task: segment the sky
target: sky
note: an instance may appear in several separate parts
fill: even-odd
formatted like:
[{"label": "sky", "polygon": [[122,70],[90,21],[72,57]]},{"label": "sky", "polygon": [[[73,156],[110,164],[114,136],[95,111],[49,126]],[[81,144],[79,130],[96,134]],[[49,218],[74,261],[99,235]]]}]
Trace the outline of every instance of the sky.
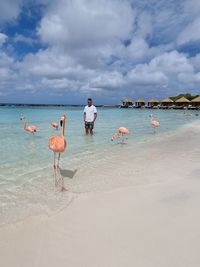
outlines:
[{"label": "sky", "polygon": [[200,94],[200,0],[194,0],[61,0],[0,0],[0,103],[71,104],[83,104],[88,97],[92,97],[96,104],[118,104],[122,98],[129,97],[133,99],[156,97],[160,99],[182,93]]}]

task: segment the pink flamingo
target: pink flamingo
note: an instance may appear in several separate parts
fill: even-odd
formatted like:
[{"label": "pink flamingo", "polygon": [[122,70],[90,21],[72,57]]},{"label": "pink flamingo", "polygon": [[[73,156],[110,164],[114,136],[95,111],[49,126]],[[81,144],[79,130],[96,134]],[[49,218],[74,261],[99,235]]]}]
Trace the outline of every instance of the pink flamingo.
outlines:
[{"label": "pink flamingo", "polygon": [[124,136],[128,135],[129,134],[129,130],[128,129],[124,127],[120,127],[118,130],[118,132],[114,134],[113,135],[111,139],[113,141],[116,139],[120,138],[121,136],[122,138],[122,143],[124,143]]},{"label": "pink flamingo", "polygon": [[33,125],[29,125],[27,128],[26,124],[27,126],[26,121],[26,117],[24,116],[19,119],[24,121],[24,130],[34,134],[34,133],[38,131],[37,127]]},{"label": "pink flamingo", "polygon": [[148,117],[150,117],[150,124],[153,128],[154,126],[154,134],[156,132],[156,128],[160,126],[160,122],[156,120],[155,119],[153,114],[152,114]]},{"label": "pink flamingo", "polygon": [[[60,167],[59,164],[60,160],[61,152],[62,154],[65,150],[67,145],[67,143],[65,139],[64,135],[66,120],[66,116],[64,115],[61,116],[60,124],[62,128],[62,131],[61,136],[54,136],[50,137],[49,142],[49,149],[51,149],[54,153],[54,166],[53,164],[54,170],[55,186],[57,186],[58,185],[57,174],[56,174],[58,169],[59,171]],[[66,190],[64,186],[64,181],[62,176],[61,178],[61,186],[60,191],[64,191]],[[56,164],[56,153],[58,153],[58,157],[57,166]]]},{"label": "pink flamingo", "polygon": [[55,129],[58,130],[58,123],[56,122],[51,122],[51,126]]}]

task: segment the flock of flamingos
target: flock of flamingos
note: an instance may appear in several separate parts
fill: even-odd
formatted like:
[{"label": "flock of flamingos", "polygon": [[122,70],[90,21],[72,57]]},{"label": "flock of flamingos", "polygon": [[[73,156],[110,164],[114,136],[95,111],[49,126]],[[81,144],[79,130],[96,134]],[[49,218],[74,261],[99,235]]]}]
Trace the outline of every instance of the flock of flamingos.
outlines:
[{"label": "flock of flamingos", "polygon": [[[63,114],[60,119],[60,125],[62,129],[61,134],[61,135],[52,136],[50,137],[48,146],[50,150],[54,151],[54,162],[53,166],[54,170],[55,185],[56,187],[60,186],[60,191],[66,191],[66,189],[64,186],[64,181],[62,175],[61,177],[61,174],[59,179],[57,179],[57,173],[59,172],[60,168],[60,159],[61,155],[65,150],[67,146],[67,142],[65,138],[65,134],[66,116],[67,115]],[[117,133],[113,134],[111,140],[113,141],[117,139],[122,138],[122,142],[123,144],[125,140],[125,136],[129,135],[129,131],[128,129],[124,127],[120,127]],[[39,130],[38,129],[35,125],[31,125],[27,126],[26,117],[24,116],[20,118],[24,123],[24,130],[33,134],[37,132]],[[160,122],[156,120],[153,114],[151,114],[150,116],[149,114],[150,120],[150,124],[154,129],[154,133],[156,129],[156,128],[160,126]],[[58,130],[59,126],[57,122],[51,122],[51,126],[56,130]]]}]

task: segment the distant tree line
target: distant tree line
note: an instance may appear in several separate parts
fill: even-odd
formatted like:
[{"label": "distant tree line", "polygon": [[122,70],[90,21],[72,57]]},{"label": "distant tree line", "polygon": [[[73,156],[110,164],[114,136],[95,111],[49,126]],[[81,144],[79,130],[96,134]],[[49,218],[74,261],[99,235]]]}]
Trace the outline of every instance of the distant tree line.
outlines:
[{"label": "distant tree line", "polygon": [[178,94],[180,95],[169,97],[174,101],[175,101],[182,97],[184,97],[191,101],[192,100],[199,96],[200,95],[192,95],[188,93],[184,93],[186,94]]}]

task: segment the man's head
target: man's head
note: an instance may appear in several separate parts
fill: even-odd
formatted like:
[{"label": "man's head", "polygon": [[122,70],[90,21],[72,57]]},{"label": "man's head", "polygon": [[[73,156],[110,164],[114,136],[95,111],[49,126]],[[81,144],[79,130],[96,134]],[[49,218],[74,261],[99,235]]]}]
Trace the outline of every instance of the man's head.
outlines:
[{"label": "man's head", "polygon": [[87,103],[89,107],[92,106],[93,102],[91,98],[88,98]]}]

